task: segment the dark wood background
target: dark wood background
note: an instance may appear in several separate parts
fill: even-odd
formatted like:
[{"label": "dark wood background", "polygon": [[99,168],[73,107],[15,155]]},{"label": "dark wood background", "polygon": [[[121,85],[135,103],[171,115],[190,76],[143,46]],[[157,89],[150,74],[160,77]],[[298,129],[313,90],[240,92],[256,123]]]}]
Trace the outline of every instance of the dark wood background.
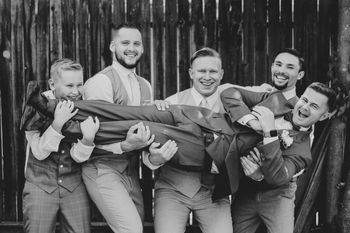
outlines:
[{"label": "dark wood background", "polygon": [[[22,200],[21,196],[24,180],[23,176],[25,156],[24,134],[19,129],[22,106],[25,101],[25,86],[31,80],[37,80],[43,89],[47,88],[50,63],[56,59],[63,57],[76,59],[83,65],[85,80],[112,62],[108,47],[110,36],[110,23],[118,24],[125,21],[132,21],[141,24],[145,51],[137,71],[152,83],[155,99],[161,99],[191,86],[187,71],[189,67],[189,58],[192,53],[203,46],[212,47],[220,52],[225,72],[223,81],[245,85],[261,84],[270,80],[270,65],[275,51],[285,47],[294,47],[302,52],[306,61],[306,76],[298,85],[298,93],[302,92],[306,85],[313,81],[326,82],[333,78],[337,45],[338,6],[336,0],[144,0],[0,0],[0,78],[1,83],[0,102],[0,149],[1,153],[0,168],[0,221],[8,225],[20,223],[22,219]],[[145,200],[146,222],[152,222],[152,193],[153,181],[150,170],[142,169],[142,182]],[[99,222],[103,218],[93,209],[93,221]]]}]

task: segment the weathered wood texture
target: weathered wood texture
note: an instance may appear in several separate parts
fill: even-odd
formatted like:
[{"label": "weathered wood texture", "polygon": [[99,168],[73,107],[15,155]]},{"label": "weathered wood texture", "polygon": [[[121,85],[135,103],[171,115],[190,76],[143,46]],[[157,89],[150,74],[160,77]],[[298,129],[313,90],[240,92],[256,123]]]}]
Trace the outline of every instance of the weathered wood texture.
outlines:
[{"label": "weathered wood texture", "polygon": [[[296,47],[306,58],[306,77],[298,85],[298,94],[312,81],[329,81],[334,73],[335,56],[337,47],[337,1],[331,0],[193,0],[97,0],[0,0],[0,78],[1,83],[0,96],[1,104],[0,115],[1,145],[0,174],[1,178],[0,191],[0,221],[18,222],[22,219],[21,193],[23,186],[23,169],[25,156],[24,135],[18,129],[22,106],[25,101],[25,87],[29,80],[38,80],[42,89],[46,89],[50,65],[56,58],[67,57],[76,59],[83,65],[85,80],[112,62],[109,49],[110,37],[110,23],[118,24],[127,21],[134,21],[142,26],[144,49],[144,55],[137,69],[140,74],[151,82],[155,99],[161,99],[191,86],[188,72],[190,55],[196,50],[204,46],[209,46],[218,50],[222,57],[224,72],[223,82],[251,85],[270,81],[270,66],[276,52],[283,47]],[[146,221],[151,222],[153,218],[152,205],[153,180],[150,170],[141,169],[146,211]],[[94,207],[92,218],[95,222],[103,219]]]}]

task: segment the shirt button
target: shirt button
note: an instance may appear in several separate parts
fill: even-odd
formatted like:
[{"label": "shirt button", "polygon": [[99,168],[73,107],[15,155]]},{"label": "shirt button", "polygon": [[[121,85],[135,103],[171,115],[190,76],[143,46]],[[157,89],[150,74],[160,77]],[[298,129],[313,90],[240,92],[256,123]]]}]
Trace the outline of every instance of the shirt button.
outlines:
[{"label": "shirt button", "polygon": [[60,183],[62,183],[62,180],[60,179],[57,181]]}]

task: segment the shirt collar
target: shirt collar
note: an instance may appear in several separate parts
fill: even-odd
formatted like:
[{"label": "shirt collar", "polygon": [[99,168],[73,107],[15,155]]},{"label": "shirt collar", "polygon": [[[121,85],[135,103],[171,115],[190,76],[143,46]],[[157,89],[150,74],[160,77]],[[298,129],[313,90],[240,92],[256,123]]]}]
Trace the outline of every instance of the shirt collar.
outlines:
[{"label": "shirt collar", "polygon": [[202,100],[205,99],[208,103],[208,105],[212,108],[213,108],[216,102],[219,97],[219,94],[218,89],[211,95],[207,97],[203,97],[193,86],[191,89],[191,93],[194,99],[196,106],[198,106],[200,105]]},{"label": "shirt collar", "polygon": [[287,100],[291,99],[296,96],[296,88],[294,87],[293,89],[286,91],[282,91],[282,93]]},{"label": "shirt collar", "polygon": [[52,90],[49,90],[42,93],[47,99],[56,99],[54,94]]},{"label": "shirt collar", "polygon": [[123,66],[118,62],[117,61],[113,61],[112,66],[118,73],[120,75],[127,77],[131,72],[136,74],[135,72],[135,68],[129,69]]}]

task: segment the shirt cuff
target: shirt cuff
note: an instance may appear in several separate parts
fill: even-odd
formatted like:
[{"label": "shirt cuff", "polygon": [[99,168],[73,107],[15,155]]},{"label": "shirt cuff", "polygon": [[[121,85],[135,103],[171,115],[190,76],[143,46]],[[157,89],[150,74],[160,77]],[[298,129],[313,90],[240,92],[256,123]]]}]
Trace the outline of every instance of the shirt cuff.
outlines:
[{"label": "shirt cuff", "polygon": [[97,145],[94,147],[101,149],[112,152],[112,153],[120,155],[124,153],[123,152],[121,148],[121,143],[119,142],[117,143],[115,143],[107,145]]},{"label": "shirt cuff", "polygon": [[278,140],[278,136],[274,136],[276,137],[264,137],[263,140],[263,144],[265,145],[270,143],[276,140]]},{"label": "shirt cuff", "polygon": [[48,148],[45,149],[53,151],[58,151],[59,145],[61,141],[64,137],[63,135],[59,133],[50,125],[47,129],[43,134],[42,137],[47,138],[49,138],[48,143]]},{"label": "shirt cuff", "polygon": [[155,170],[162,166],[162,164],[160,165],[153,165],[150,161],[149,157],[150,153],[146,152],[143,152],[142,154],[142,158],[143,162],[149,169],[154,170]]},{"label": "shirt cuff", "polygon": [[242,125],[247,125],[247,123],[251,120],[253,120],[257,118],[251,114],[246,114],[248,115],[245,115],[236,121]]},{"label": "shirt cuff", "polygon": [[81,163],[87,161],[90,157],[91,154],[95,146],[96,145],[90,146],[83,144],[79,139],[78,142],[73,144],[73,146],[71,150],[71,156],[76,162]]}]

